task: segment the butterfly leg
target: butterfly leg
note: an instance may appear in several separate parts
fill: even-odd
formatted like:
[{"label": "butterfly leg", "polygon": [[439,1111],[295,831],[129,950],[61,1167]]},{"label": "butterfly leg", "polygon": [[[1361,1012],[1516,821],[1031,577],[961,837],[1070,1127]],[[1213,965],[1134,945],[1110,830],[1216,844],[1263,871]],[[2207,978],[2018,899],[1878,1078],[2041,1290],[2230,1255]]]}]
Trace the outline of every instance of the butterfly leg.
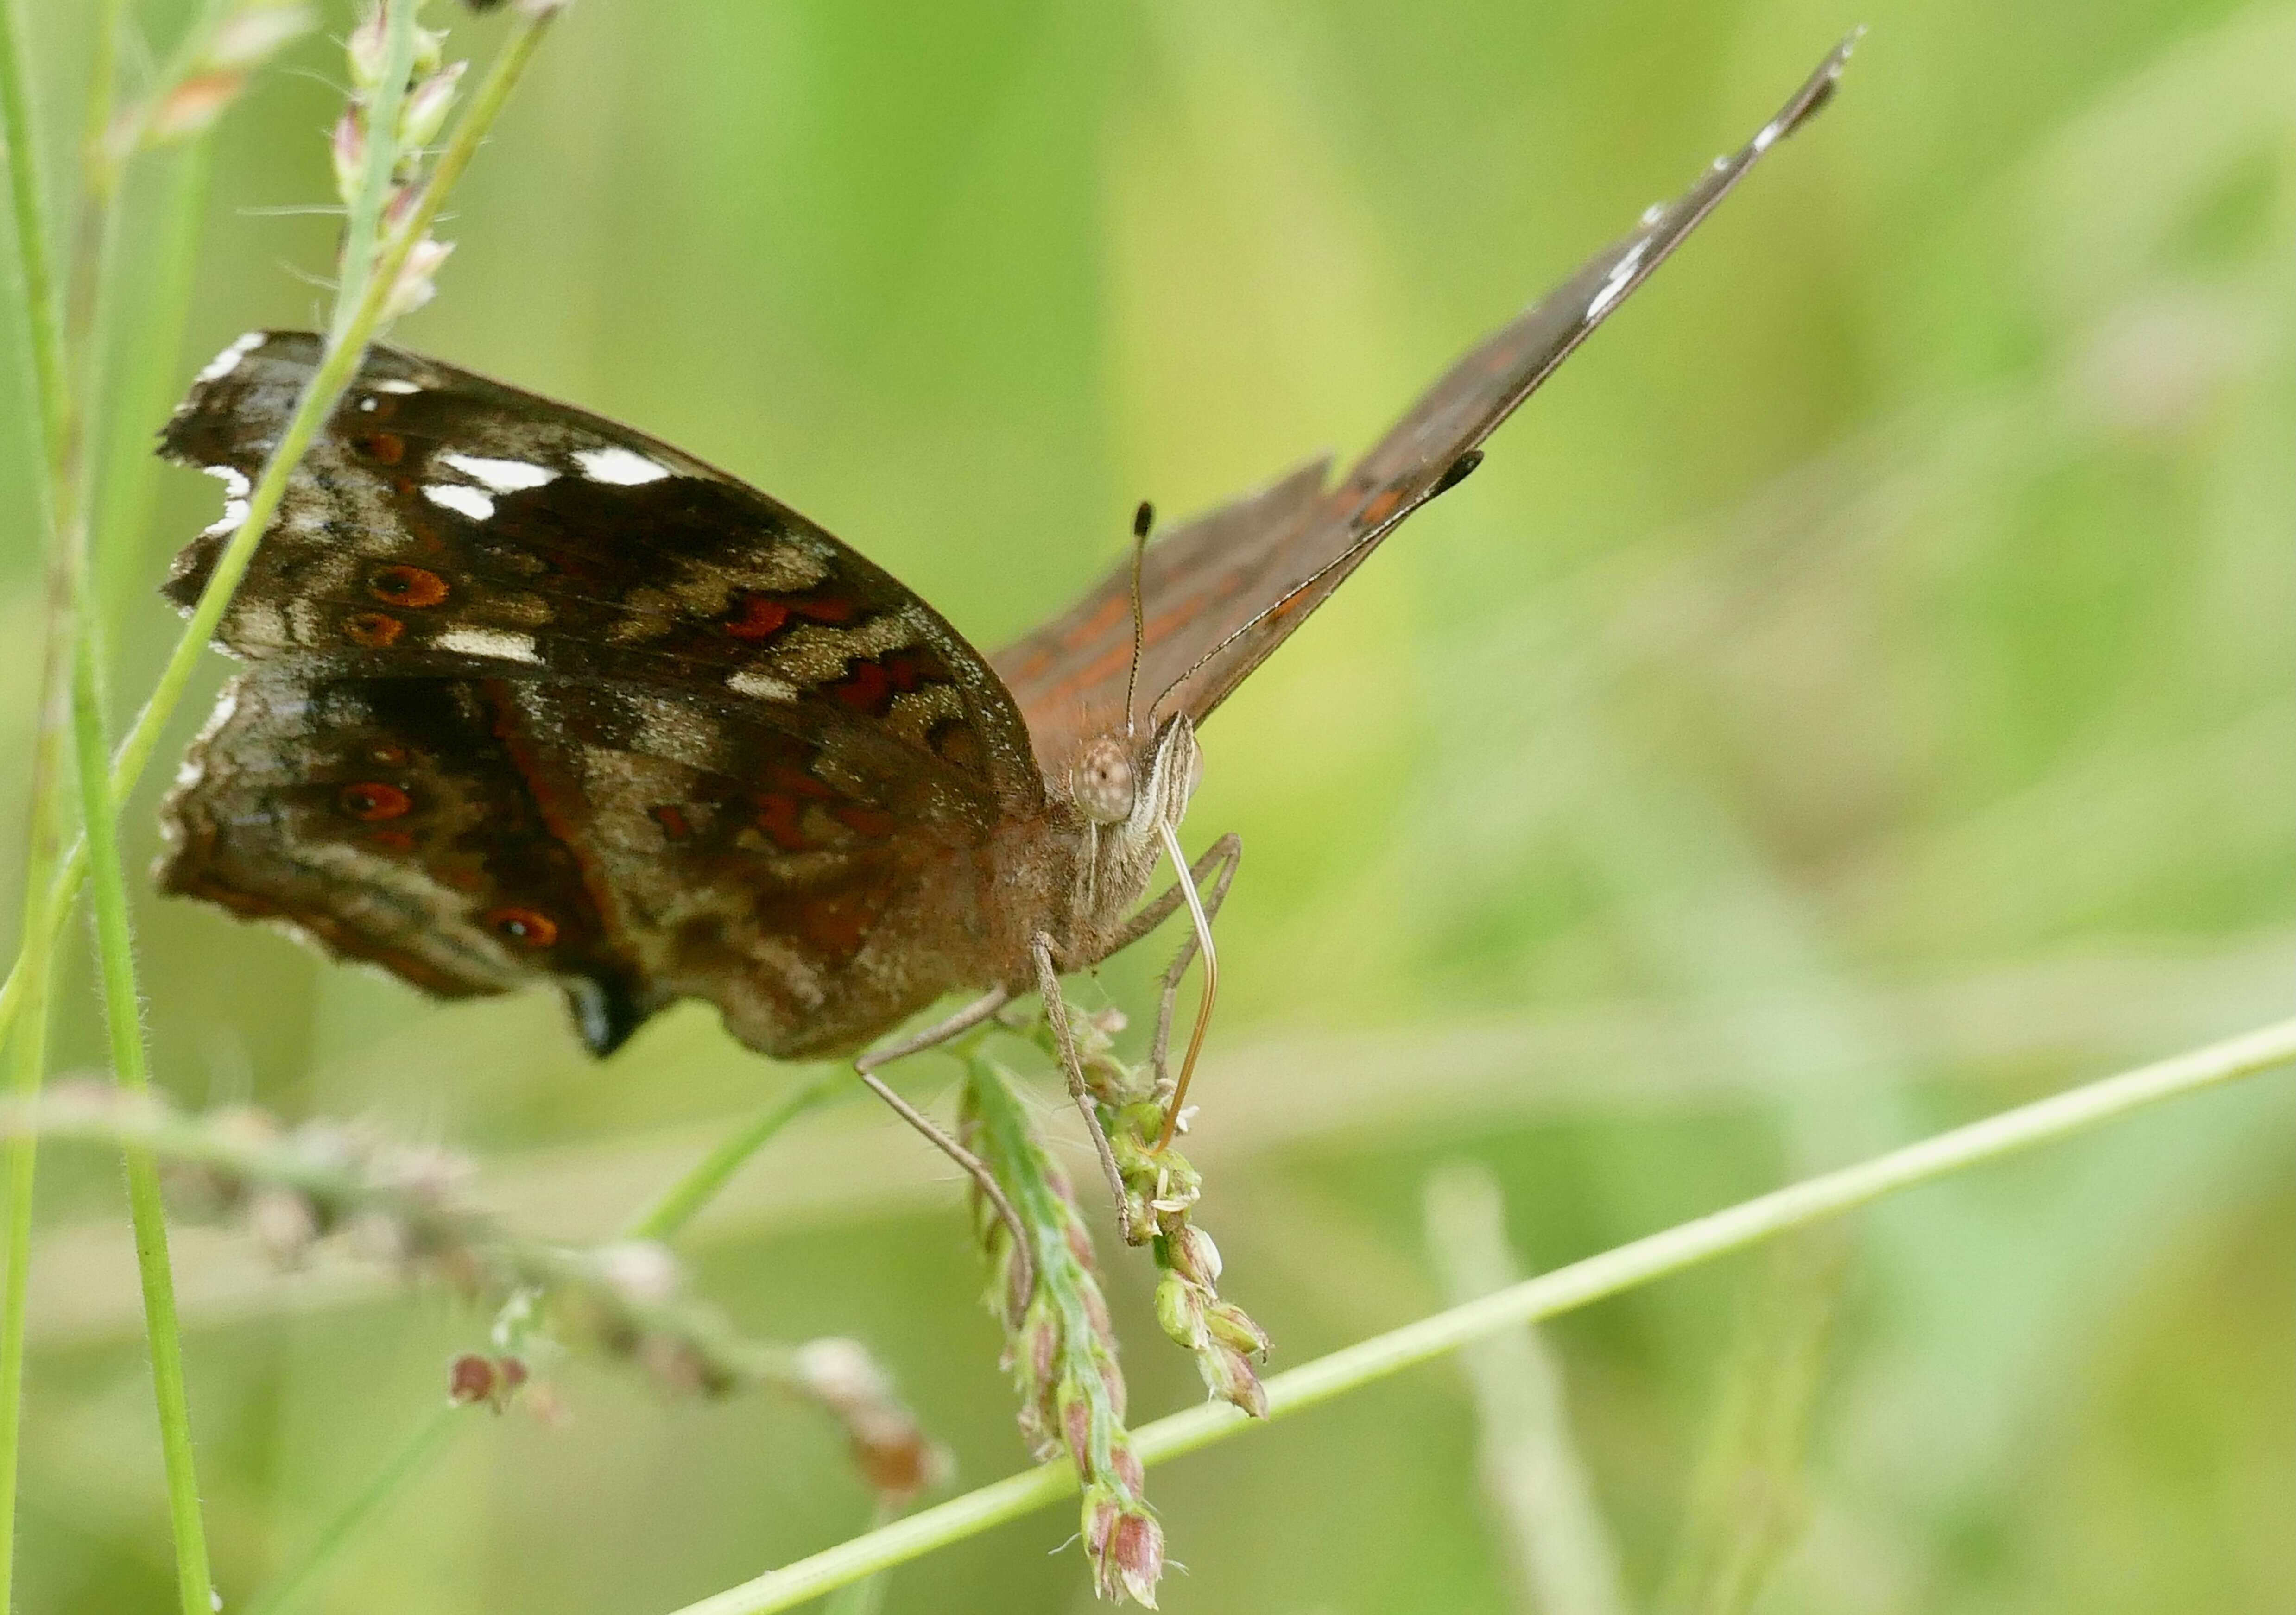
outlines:
[{"label": "butterfly leg", "polygon": [[1045,1012],[1053,1031],[1072,1101],[1084,1119],[1115,1202],[1120,1236],[1128,1245],[1144,1242],[1145,1233],[1136,1235],[1124,1181],[1086,1084],[1062,989],[1053,939],[1040,931],[1031,942]]},{"label": "butterfly leg", "polygon": [[877,1068],[948,1042],[993,1016],[1013,996],[1009,989],[997,987],[946,1019],[897,1044],[864,1053],[854,1062],[857,1075],[890,1107],[966,1172],[1004,1224],[1013,1242],[1019,1293],[1024,1299],[1034,1292],[1034,1267],[1028,1232],[987,1164],[875,1075]]}]

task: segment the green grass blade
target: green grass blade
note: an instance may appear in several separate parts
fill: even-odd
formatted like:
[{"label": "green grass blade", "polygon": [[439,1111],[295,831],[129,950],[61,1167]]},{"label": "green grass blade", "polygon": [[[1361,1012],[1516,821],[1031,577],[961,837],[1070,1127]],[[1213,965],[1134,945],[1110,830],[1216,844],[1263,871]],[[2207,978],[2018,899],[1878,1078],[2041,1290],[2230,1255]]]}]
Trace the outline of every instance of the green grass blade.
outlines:
[{"label": "green grass blade", "polygon": [[[188,1397],[157,1165],[149,1152],[131,1146],[124,1156],[176,1557],[178,1592],[184,1615],[211,1615],[211,1579],[189,1422]],[[139,1093],[149,1087],[140,996],[110,783],[94,625],[83,622],[74,659],[74,727],[85,832],[88,839],[106,1019],[114,1072],[122,1086]]]}]

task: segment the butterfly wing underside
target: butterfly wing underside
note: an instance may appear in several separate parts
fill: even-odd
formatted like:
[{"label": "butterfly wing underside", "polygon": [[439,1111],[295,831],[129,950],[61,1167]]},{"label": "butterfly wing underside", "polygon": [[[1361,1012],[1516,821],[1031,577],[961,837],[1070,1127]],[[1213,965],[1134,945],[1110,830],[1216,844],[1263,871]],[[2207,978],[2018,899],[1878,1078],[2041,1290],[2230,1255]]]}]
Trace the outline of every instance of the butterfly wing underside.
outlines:
[{"label": "butterfly wing underside", "polygon": [[[217,635],[219,647],[251,664],[227,691],[166,808],[165,887],[292,927],[338,955],[373,962],[430,992],[457,996],[553,980],[567,993],[586,1041],[603,1053],[675,997],[713,999],[744,1041],[776,1055],[849,1047],[963,980],[962,943],[990,896],[982,849],[996,826],[1038,812],[1043,791],[1020,713],[977,652],[907,589],[794,512],[670,447],[595,417],[414,356],[377,348],[296,475]],[[217,358],[165,431],[162,453],[225,478],[235,504],[180,556],[165,593],[185,609],[195,602],[320,350],[308,333],[256,333]]]},{"label": "butterfly wing underside", "polygon": [[1130,565],[1119,566],[1070,611],[991,659],[1020,702],[1046,768],[1059,770],[1085,742],[1135,718],[1144,732],[1176,713],[1201,722],[1406,517],[1474,468],[1481,443],[1695,228],[1772,145],[1824,107],[1855,44],[1854,36],[1833,51],[1782,109],[1737,153],[1719,159],[1686,193],[1646,213],[1636,231],[1594,257],[1551,293],[1460,360],[1335,487],[1327,488],[1329,457],[1308,463],[1270,486],[1174,529],[1148,547],[1142,566],[1143,645],[1137,714],[1125,712],[1133,637]]}]

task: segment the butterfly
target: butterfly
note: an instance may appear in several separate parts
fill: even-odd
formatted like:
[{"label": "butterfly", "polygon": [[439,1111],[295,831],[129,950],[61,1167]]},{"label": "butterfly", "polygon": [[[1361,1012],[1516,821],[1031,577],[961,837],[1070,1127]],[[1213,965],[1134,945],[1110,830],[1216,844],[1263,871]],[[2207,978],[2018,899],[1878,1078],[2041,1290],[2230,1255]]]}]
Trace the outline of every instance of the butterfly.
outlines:
[{"label": "butterfly", "polygon": [[[930,604],[803,516],[722,471],[627,427],[411,353],[376,345],[293,478],[216,636],[247,668],[225,690],[165,806],[162,887],[275,925],[447,998],[555,984],[588,1048],[603,1057],[676,999],[709,1000],[741,1042],[777,1059],[849,1055],[953,991],[981,996],[928,1032],[859,1057],[861,1074],[999,1195],[969,1156],[873,1077],[876,1066],[980,1023],[1015,995],[1040,989],[1079,1102],[1083,1085],[1057,984],[1135,940],[1186,901],[1197,930],[1165,979],[1158,1070],[1175,989],[1241,857],[1231,836],[1188,868],[1175,833],[1202,767],[1196,728],[1406,518],[1474,470],[1485,439],[1683,241],[1767,150],[1829,100],[1855,38],[1837,48],[1751,141],[1457,363],[1341,480],[1324,456],[1144,546],[1064,614],[996,655],[981,655]],[[192,609],[323,350],[312,333],[250,332],[209,363],[163,432],[161,454],[226,481],[226,515],[179,553],[163,593]],[[1165,851],[1181,882],[1136,911]]]}]

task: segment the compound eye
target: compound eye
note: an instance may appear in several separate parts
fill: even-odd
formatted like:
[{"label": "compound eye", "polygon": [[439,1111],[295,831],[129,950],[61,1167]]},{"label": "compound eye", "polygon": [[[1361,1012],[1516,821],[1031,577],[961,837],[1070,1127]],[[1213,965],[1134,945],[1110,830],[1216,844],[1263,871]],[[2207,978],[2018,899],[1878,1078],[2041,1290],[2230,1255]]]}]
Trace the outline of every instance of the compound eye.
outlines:
[{"label": "compound eye", "polygon": [[1069,775],[1072,799],[1091,819],[1103,824],[1119,823],[1128,817],[1134,806],[1136,791],[1133,765],[1122,743],[1110,736],[1093,742],[1078,758]]}]

